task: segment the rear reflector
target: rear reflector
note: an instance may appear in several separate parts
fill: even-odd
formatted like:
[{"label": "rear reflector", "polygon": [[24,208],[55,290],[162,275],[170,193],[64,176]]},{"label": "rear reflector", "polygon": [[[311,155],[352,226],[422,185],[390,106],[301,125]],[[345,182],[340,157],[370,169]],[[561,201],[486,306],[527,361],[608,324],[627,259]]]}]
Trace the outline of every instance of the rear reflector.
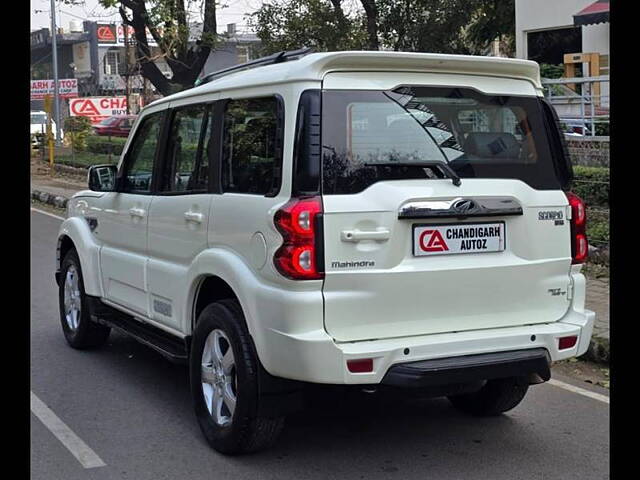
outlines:
[{"label": "rear reflector", "polygon": [[559,350],[562,350],[571,348],[575,346],[577,342],[577,336],[567,336],[569,337],[565,337],[559,338]]},{"label": "rear reflector", "polygon": [[352,373],[367,373],[373,371],[373,359],[370,358],[366,359],[347,360],[347,366],[348,370]]}]

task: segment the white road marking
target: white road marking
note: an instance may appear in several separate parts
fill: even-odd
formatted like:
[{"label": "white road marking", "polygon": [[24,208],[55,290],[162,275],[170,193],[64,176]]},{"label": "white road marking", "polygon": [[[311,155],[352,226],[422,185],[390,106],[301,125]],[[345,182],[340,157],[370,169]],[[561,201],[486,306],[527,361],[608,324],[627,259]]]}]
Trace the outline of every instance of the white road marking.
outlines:
[{"label": "white road marking", "polygon": [[608,396],[594,392],[563,382],[554,379],[550,379],[547,383],[574,393],[582,395],[608,404],[610,403],[610,399]]},{"label": "white road marking", "polygon": [[35,208],[32,207],[31,210],[57,219],[61,220],[65,220],[65,218],[48,212]]},{"label": "white road marking", "polygon": [[100,457],[87,445],[50,409],[31,391],[31,411],[76,458],[82,465],[85,469],[106,466]]}]

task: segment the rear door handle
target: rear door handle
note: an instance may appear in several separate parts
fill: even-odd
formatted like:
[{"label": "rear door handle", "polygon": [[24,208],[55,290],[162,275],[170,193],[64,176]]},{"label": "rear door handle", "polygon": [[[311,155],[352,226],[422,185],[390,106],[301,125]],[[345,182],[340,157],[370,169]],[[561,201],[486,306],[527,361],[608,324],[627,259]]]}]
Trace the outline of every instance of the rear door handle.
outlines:
[{"label": "rear door handle", "polygon": [[345,242],[359,242],[364,240],[387,241],[390,237],[390,231],[385,228],[381,228],[374,231],[348,230],[341,231],[341,240]]},{"label": "rear door handle", "polygon": [[190,211],[188,211],[184,213],[184,217],[188,222],[201,223],[203,222],[203,214],[201,213]]},{"label": "rear door handle", "polygon": [[129,209],[129,212],[132,217],[135,217],[144,218],[146,213],[144,209],[135,207],[133,207]]}]

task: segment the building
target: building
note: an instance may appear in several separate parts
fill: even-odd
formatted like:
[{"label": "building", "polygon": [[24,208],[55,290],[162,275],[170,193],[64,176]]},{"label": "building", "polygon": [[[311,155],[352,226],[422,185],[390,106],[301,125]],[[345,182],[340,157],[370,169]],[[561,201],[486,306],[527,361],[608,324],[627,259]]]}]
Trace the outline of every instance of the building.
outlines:
[{"label": "building", "polygon": [[[110,24],[87,21],[82,22],[72,21],[68,27],[59,29],[56,37],[58,53],[58,66],[59,78],[78,78],[78,96],[125,96],[127,76],[129,83],[129,91],[134,97],[141,96],[152,99],[157,93],[150,82],[145,82],[138,71],[133,47],[127,48],[127,44],[133,37],[133,27],[126,29],[120,24]],[[255,56],[261,42],[254,33],[237,33],[235,24],[229,24],[225,33],[220,34],[220,41],[215,50],[211,52],[200,75],[252,60]],[[51,54],[52,40],[49,28],[44,28],[31,32],[31,80],[53,79]],[[148,44],[151,48],[151,55],[157,58],[154,61],[167,78],[171,78],[172,71],[162,57],[161,52],[151,34],[147,33]],[[191,25],[193,43],[198,38],[202,28],[201,24]],[[31,100],[31,110],[43,110],[43,100]],[[68,114],[68,102],[61,101],[61,113],[64,119]]]},{"label": "building", "polygon": [[[257,58],[257,53],[261,45],[260,39],[253,33],[243,33],[237,32],[236,24],[227,24],[226,33],[219,34],[220,42],[210,54],[201,72],[200,77],[213,72],[239,64],[244,63]],[[199,26],[195,28],[201,28],[201,24]]]},{"label": "building", "polygon": [[534,60],[540,63],[562,64],[564,53],[596,52],[600,55],[600,64],[603,74],[608,74],[609,40],[609,0],[591,0],[515,0],[515,23],[516,57]]},{"label": "building", "polygon": [[[609,75],[609,0],[515,0],[515,28],[516,58],[535,60],[542,64],[563,65],[567,77],[596,77]],[[585,118],[595,117],[608,118],[609,96],[609,81],[581,85],[553,85],[559,97],[553,102],[561,119],[581,119],[584,125]]]}]

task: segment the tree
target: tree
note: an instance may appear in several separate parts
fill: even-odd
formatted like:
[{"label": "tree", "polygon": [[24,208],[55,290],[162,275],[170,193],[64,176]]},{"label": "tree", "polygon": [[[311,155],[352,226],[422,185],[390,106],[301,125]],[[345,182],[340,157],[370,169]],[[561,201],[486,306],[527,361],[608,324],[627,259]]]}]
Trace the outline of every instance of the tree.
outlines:
[{"label": "tree", "polygon": [[[124,24],[132,27],[134,31],[136,59],[140,67],[142,76],[148,79],[162,95],[167,95],[193,86],[217,40],[216,26],[216,0],[98,0],[103,7],[117,7]],[[195,6],[203,12],[202,30],[194,41],[188,12]],[[155,62],[161,59],[166,62],[172,73],[171,79],[166,78]],[[153,55],[147,39],[147,29],[159,47],[159,55]]]},{"label": "tree", "polygon": [[290,3],[285,0],[271,0],[251,16],[257,32],[268,52],[299,47],[303,45],[313,46],[318,50],[370,49],[388,48],[398,51],[410,51],[469,54],[484,54],[494,39],[501,39],[505,45],[513,44],[514,33],[514,0],[360,0],[361,10],[345,13],[341,0],[295,0]]},{"label": "tree", "polygon": [[362,21],[361,17],[345,14],[342,7],[341,0],[276,0],[270,3],[265,3],[255,12],[249,16],[249,23],[255,30],[262,43],[261,53],[265,55],[279,51],[296,49],[304,46],[311,47],[318,51],[363,49],[366,41],[364,32],[361,27]]}]

